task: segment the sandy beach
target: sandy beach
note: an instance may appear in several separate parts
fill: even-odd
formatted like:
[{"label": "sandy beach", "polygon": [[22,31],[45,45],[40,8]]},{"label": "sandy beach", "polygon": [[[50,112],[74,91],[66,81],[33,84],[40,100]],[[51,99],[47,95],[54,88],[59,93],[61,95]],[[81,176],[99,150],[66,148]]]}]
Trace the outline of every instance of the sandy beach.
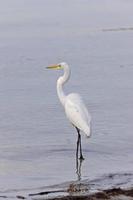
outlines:
[{"label": "sandy beach", "polygon": [[50,199],[53,200],[133,200],[133,188],[127,189],[114,188],[115,189],[105,190],[100,192],[94,193],[96,194],[85,195],[79,196],[81,195],[72,195],[74,196],[70,195],[62,197],[52,198]]},{"label": "sandy beach", "polygon": [[[1,195],[0,198],[8,199],[12,198],[17,199],[32,199],[41,200],[45,199],[54,200],[133,200],[133,188],[124,189],[118,188],[109,189],[97,192],[92,193],[94,194],[89,194],[89,192],[87,190],[83,192],[83,189],[82,191],[76,190],[75,186],[72,186],[71,184],[71,189],[70,187],[68,191],[56,191],[58,190],[52,191],[48,191],[31,194],[30,193],[27,197],[22,195],[11,196]],[[55,197],[49,197],[46,195],[51,194]],[[66,193],[65,195],[61,195],[61,193]],[[58,194],[55,196],[53,195]],[[74,188],[74,192],[73,190]]]}]

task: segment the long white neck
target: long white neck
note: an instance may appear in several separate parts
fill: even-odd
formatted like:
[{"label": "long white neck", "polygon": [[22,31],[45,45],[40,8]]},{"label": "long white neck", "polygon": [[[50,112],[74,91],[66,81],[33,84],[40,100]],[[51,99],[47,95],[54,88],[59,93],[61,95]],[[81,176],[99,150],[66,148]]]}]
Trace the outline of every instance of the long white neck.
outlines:
[{"label": "long white neck", "polygon": [[59,79],[57,81],[57,93],[60,101],[63,106],[64,106],[65,102],[66,96],[63,90],[63,85],[69,80],[70,74],[70,70],[69,66],[65,63],[64,67],[63,65],[64,69],[64,73],[63,76],[59,77]]}]

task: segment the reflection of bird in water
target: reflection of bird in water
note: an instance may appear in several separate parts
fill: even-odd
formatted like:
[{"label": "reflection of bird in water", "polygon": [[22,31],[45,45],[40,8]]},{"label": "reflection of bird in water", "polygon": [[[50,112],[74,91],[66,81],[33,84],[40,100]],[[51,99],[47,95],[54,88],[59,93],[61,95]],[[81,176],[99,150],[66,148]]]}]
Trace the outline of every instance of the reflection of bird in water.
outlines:
[{"label": "reflection of bird in water", "polygon": [[72,124],[76,129],[78,134],[77,146],[76,155],[77,161],[78,159],[78,155],[79,149],[80,147],[80,160],[82,160],[84,159],[82,154],[81,139],[80,131],[84,132],[87,137],[90,137],[90,124],[91,118],[85,105],[80,95],[76,93],[72,93],[67,95],[66,96],[63,90],[63,85],[67,82],[70,77],[70,69],[69,67],[65,62],[61,63],[47,67],[49,69],[64,69],[64,73],[63,76],[59,77],[59,78],[57,81],[57,93],[60,101],[63,106],[67,117]]},{"label": "reflection of bird in water", "polygon": [[76,159],[76,168],[77,180],[80,181],[81,180],[81,176],[82,162],[84,160],[78,159],[80,160]]}]

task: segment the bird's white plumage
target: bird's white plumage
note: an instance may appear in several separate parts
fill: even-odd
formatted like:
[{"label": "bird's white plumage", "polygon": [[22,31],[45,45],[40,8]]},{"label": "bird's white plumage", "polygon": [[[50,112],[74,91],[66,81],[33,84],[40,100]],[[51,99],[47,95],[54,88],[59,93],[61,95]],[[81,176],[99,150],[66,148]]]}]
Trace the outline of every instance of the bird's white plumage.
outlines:
[{"label": "bird's white plumage", "polygon": [[91,118],[85,105],[82,98],[79,94],[75,93],[70,93],[72,94],[67,95],[65,100],[65,104],[64,106],[66,115],[70,122],[76,127],[82,131],[88,136],[90,136],[90,124]]}]

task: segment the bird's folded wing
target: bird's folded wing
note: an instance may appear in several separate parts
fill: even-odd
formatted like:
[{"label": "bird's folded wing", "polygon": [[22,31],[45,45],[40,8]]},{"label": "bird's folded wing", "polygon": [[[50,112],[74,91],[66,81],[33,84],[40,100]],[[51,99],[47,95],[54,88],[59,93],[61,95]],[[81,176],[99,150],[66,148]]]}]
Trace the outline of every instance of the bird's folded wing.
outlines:
[{"label": "bird's folded wing", "polygon": [[65,107],[65,111],[68,118],[73,125],[77,127],[81,130],[83,131],[86,130],[87,126],[91,125],[90,124],[90,116],[86,107],[84,103],[83,102],[82,98],[77,94],[72,94],[68,95],[68,96],[66,100]]}]

